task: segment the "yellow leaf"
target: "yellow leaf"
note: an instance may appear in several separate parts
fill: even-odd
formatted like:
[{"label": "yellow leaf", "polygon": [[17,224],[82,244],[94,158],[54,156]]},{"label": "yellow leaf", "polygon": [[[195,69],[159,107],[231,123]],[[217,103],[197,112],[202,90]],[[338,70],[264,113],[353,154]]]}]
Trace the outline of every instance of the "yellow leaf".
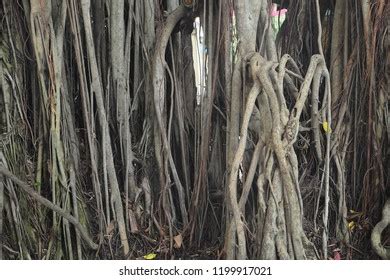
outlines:
[{"label": "yellow leaf", "polygon": [[331,129],[327,121],[324,121],[322,124],[323,130],[324,128],[325,133],[331,133],[332,130]]},{"label": "yellow leaf", "polygon": [[354,221],[352,221],[348,223],[348,227],[350,231],[354,231],[352,230],[354,229],[356,225]]},{"label": "yellow leaf", "polygon": [[357,216],[364,214],[362,212],[358,212],[354,210],[352,210],[352,209],[348,211],[352,214],[359,215]]},{"label": "yellow leaf", "polygon": [[157,254],[153,253],[150,253],[144,256],[142,257],[147,260],[151,260],[156,258]]}]

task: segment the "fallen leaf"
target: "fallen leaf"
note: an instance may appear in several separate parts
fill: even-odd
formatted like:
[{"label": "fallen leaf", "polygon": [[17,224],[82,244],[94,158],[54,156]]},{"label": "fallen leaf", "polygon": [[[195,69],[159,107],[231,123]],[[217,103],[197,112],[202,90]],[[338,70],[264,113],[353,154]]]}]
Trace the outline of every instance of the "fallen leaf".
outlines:
[{"label": "fallen leaf", "polygon": [[181,248],[182,244],[183,241],[182,236],[181,234],[178,235],[173,237],[173,238],[175,242],[174,247],[178,249],[179,248]]},{"label": "fallen leaf", "polygon": [[110,235],[113,231],[115,227],[114,222],[115,221],[111,221],[108,225],[106,229],[107,236],[108,235]]},{"label": "fallen leaf", "polygon": [[353,221],[352,221],[348,223],[348,227],[350,231],[353,231],[356,226],[356,223]]},{"label": "fallen leaf", "polygon": [[150,253],[142,257],[146,260],[151,260],[156,258],[157,256],[158,255],[154,253]]},{"label": "fallen leaf", "polygon": [[323,129],[325,132],[326,133],[331,133],[332,130],[331,129],[328,122],[326,121],[325,120],[322,124]]}]

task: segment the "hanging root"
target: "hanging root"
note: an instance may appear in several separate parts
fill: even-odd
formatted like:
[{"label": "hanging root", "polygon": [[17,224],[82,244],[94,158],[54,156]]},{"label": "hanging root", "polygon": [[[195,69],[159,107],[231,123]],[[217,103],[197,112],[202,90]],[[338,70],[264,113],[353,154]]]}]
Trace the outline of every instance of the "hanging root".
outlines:
[{"label": "hanging root", "polygon": [[98,245],[92,239],[87,231],[74,216],[71,215],[57,205],[53,203],[47,199],[43,197],[32,188],[25,183],[19,179],[3,166],[0,166],[0,174],[3,175],[11,180],[18,186],[31,196],[34,199],[43,205],[52,210],[71,223],[72,223],[79,232],[81,236],[89,247],[94,250],[98,250]]},{"label": "hanging root", "polygon": [[[164,59],[167,45],[172,32],[177,23],[185,14],[186,10],[185,6],[181,5],[169,15],[166,21],[160,37],[157,41],[153,64],[153,76],[154,98],[155,111],[158,127],[160,134],[156,139],[156,156],[160,162],[159,165],[160,169],[163,165],[160,157],[163,151],[165,152],[170,166],[179,197],[179,201],[181,214],[184,224],[188,224],[188,216],[185,201],[185,197],[184,188],[180,180],[173,158],[166,131],[165,123],[163,121],[163,109],[165,101],[165,78],[164,78],[166,63]],[[162,141],[162,147],[159,146],[161,139]],[[160,183],[164,186],[164,182]]]}]

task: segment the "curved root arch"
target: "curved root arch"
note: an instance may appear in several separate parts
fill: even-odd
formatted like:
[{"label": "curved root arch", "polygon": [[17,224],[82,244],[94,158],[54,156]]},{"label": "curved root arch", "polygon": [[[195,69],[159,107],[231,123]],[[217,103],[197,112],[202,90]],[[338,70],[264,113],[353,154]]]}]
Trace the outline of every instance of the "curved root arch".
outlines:
[{"label": "curved root arch", "polygon": [[386,259],[390,259],[390,249],[384,247],[381,241],[381,235],[387,226],[390,226],[390,199],[388,199],[384,206],[384,207],[382,211],[382,220],[377,223],[373,230],[371,234],[371,243],[375,251],[381,258]]}]

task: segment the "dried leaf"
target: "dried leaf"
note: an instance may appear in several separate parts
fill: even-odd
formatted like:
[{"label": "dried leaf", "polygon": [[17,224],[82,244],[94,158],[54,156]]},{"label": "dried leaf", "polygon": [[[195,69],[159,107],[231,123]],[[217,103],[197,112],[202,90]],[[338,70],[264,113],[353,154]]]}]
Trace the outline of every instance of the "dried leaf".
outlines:
[{"label": "dried leaf", "polygon": [[115,227],[114,221],[111,221],[108,225],[106,229],[106,234],[109,235],[112,233]]},{"label": "dried leaf", "polygon": [[178,249],[179,248],[181,248],[182,244],[183,241],[182,236],[181,234],[178,235],[173,237],[173,238],[175,242],[174,247]]}]

